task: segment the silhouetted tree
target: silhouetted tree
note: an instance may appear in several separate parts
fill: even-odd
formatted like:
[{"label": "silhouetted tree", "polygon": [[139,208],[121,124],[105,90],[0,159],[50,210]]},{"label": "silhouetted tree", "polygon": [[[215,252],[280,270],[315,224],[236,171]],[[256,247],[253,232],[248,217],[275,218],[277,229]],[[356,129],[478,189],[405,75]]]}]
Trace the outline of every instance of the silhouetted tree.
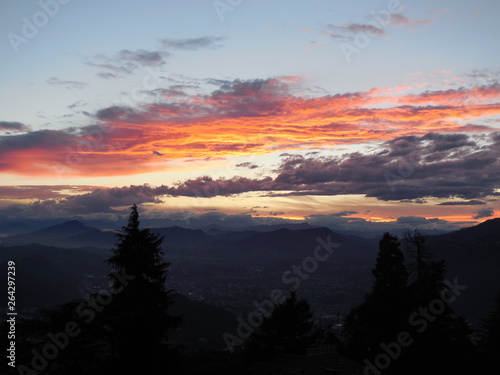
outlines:
[{"label": "silhouetted tree", "polygon": [[247,353],[254,359],[271,359],[279,352],[283,352],[291,354],[305,354],[307,348],[315,341],[317,331],[312,319],[313,313],[310,306],[306,300],[298,298],[296,291],[291,291],[290,296],[282,303],[276,306],[270,316],[263,319],[261,326],[259,326],[249,340],[247,347]]},{"label": "silhouetted tree", "polygon": [[404,264],[404,256],[400,248],[400,244],[397,237],[385,232],[379,243],[379,251],[376,262],[376,266],[372,272],[375,278],[373,289],[371,295],[386,300],[390,302],[403,297],[407,295],[407,286],[408,272]]},{"label": "silhouetted tree", "polygon": [[403,233],[403,237],[407,244],[406,246],[406,250],[410,257],[415,258],[415,264],[410,266],[416,270],[416,279],[421,280],[423,276],[422,274],[424,269],[425,263],[431,261],[432,257],[426,239],[425,235],[421,233],[417,228],[412,231],[408,230]]},{"label": "silhouetted tree", "polygon": [[379,243],[379,250],[375,267],[372,272],[375,278],[374,286],[371,292],[365,296],[365,300],[362,304],[351,311],[346,318],[343,331],[344,341],[352,355],[358,358],[370,356],[370,353],[377,353],[380,343],[392,339],[407,322],[409,309],[409,296],[407,284],[408,273],[404,263],[404,257],[397,237],[386,232]]},{"label": "silhouetted tree", "polygon": [[116,352],[121,369],[120,373],[144,373],[153,374],[160,371],[164,365],[163,360],[167,354],[166,332],[180,324],[180,318],[172,317],[166,312],[171,303],[171,290],[165,290],[166,273],[169,263],[163,261],[163,255],[161,245],[163,238],[147,229],[139,229],[139,216],[136,205],[133,205],[127,224],[117,236],[118,240],[113,250],[108,262],[121,277],[110,274],[115,290],[120,290],[113,299],[110,311],[112,318],[111,324],[113,348]]},{"label": "silhouetted tree", "polygon": [[486,357],[489,362],[493,363],[493,361],[497,362],[500,358],[500,294],[498,294],[495,300],[495,310],[488,314],[481,322],[481,337],[479,343],[479,347],[481,351]]},{"label": "silhouetted tree", "polygon": [[[445,291],[444,275],[445,269],[444,262],[435,262],[425,237],[418,231],[404,233],[408,248],[408,253],[415,261],[406,267],[397,237],[385,233],[379,244],[379,251],[374,272],[375,280],[372,292],[366,295],[364,302],[350,312],[346,318],[343,332],[344,342],[347,347],[347,353],[360,360],[375,360],[380,354],[385,355],[382,346],[396,342],[400,333],[405,332],[411,336],[411,345],[401,349],[385,369],[377,369],[382,373],[444,374],[465,367],[470,356],[472,348],[469,338],[470,330],[463,319],[455,317],[452,310],[443,295]],[[410,269],[414,272],[413,282],[407,284]]]},{"label": "silhouetted tree", "polygon": [[[458,369],[463,369],[472,351],[472,346],[469,336],[471,332],[464,319],[456,316],[449,303],[445,302],[448,298],[443,298],[443,293],[448,296],[445,280],[446,267],[444,261],[436,261],[435,253],[431,251],[425,235],[416,229],[412,231],[407,231],[404,235],[407,245],[407,252],[414,261],[409,263],[409,269],[414,272],[413,282],[409,284],[409,291],[411,298],[411,309],[413,318],[410,322],[416,332],[414,336],[414,342],[406,352],[407,365],[418,371],[430,374],[440,374]],[[422,357],[428,360],[423,362]]]},{"label": "silhouetted tree", "polygon": [[409,256],[414,259],[414,262],[409,262],[408,266],[410,271],[414,273],[413,282],[411,283],[412,295],[412,299],[415,307],[427,304],[434,298],[439,298],[444,286],[443,282],[445,277],[446,269],[444,261],[434,261],[435,257],[428,244],[426,236],[417,229],[404,232],[404,238],[406,242],[406,250]]}]

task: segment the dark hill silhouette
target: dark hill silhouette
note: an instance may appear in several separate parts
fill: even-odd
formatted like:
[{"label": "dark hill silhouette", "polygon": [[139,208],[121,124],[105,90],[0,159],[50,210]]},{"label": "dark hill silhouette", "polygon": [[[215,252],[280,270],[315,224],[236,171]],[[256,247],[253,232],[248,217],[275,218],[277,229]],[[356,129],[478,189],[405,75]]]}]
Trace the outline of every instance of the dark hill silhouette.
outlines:
[{"label": "dark hill silhouette", "polygon": [[116,240],[115,232],[107,231],[102,231],[97,229],[91,228],[91,229],[83,233],[69,237],[60,239],[54,239],[52,245],[57,246],[71,247],[72,248],[91,247],[105,249],[109,249],[113,247]]},{"label": "dark hill silhouette", "polygon": [[473,227],[466,228],[447,234],[429,237],[429,245],[439,259],[445,259],[447,271],[446,276],[451,282],[456,276],[459,283],[469,286],[454,303],[453,307],[457,313],[462,314],[472,319],[477,319],[482,317],[489,311],[493,309],[493,302],[497,292],[500,291],[500,273],[498,269],[500,262],[500,218],[485,221]]},{"label": "dark hill silhouette", "polygon": [[[62,263],[56,264],[40,254],[32,254],[16,260],[16,306],[18,310],[54,306],[52,305],[61,304],[74,299],[81,298],[80,286],[83,279],[83,274],[69,271]],[[0,295],[3,301],[7,301],[7,288],[0,292]],[[5,262],[1,267],[7,269]],[[11,260],[16,258],[8,258]]]},{"label": "dark hill silhouette", "polygon": [[246,230],[244,231],[231,231],[218,234],[215,235],[216,239],[218,240],[229,241],[233,241],[240,240],[246,238],[259,233],[256,231]]},{"label": "dark hill silhouette", "polygon": [[151,232],[159,234],[160,236],[164,236],[164,246],[179,245],[191,245],[196,244],[207,241],[212,239],[212,237],[206,234],[200,229],[195,230],[183,228],[178,226],[173,227],[157,228],[151,228]]},{"label": "dark hill silhouette", "polygon": [[229,243],[232,248],[245,249],[244,253],[253,253],[264,259],[288,258],[291,259],[303,258],[307,256],[311,256],[314,250],[319,245],[318,238],[327,242],[329,237],[331,243],[339,244],[332,254],[332,258],[339,262],[354,261],[371,261],[375,259],[376,253],[374,249],[375,243],[369,240],[347,236],[334,232],[327,228],[323,227],[315,227],[308,229],[292,230],[284,228],[269,232],[256,233]]},{"label": "dark hill silhouette", "polygon": [[100,254],[92,253],[78,249],[68,249],[36,244],[19,246],[0,246],[0,262],[11,260],[17,261],[35,255],[42,256],[55,265],[60,266],[68,272],[79,274],[89,273],[98,274],[105,274],[108,269],[103,263],[106,254]]},{"label": "dark hill silhouette", "polygon": [[[353,264],[364,261],[368,278],[374,262],[379,238],[371,240],[341,234],[322,227],[294,230],[285,228],[264,232],[247,230],[220,232],[211,236],[201,230],[195,230],[178,227],[152,228],[151,231],[165,236],[163,247],[167,260],[172,261],[174,269],[183,269],[188,262],[198,269],[200,275],[209,275],[214,272],[224,276],[224,270],[233,269],[237,266],[246,269],[257,266],[271,265],[278,276],[289,267],[311,255],[318,243],[317,238],[327,239],[340,244],[331,257],[318,271],[325,278],[338,277],[340,270],[332,268],[344,264]],[[492,310],[495,294],[500,288],[500,274],[497,269],[500,262],[500,218],[485,221],[478,225],[442,235],[429,236],[428,244],[437,257],[446,261],[447,269],[446,277],[451,281],[457,276],[459,283],[467,285],[468,289],[454,302],[453,307],[458,313],[472,319],[481,317]],[[116,241],[114,233],[98,230],[75,220],[20,235],[4,238],[0,247],[0,263],[13,259],[18,260],[34,255],[40,255],[56,268],[52,273],[57,275],[60,269],[76,275],[104,275],[108,271],[102,262]],[[356,283],[361,276],[350,271],[342,276],[342,281]],[[38,282],[34,279],[28,283],[35,288]],[[46,245],[36,245],[37,240]],[[13,246],[16,242],[25,244]]]},{"label": "dark hill silhouette", "polygon": [[71,220],[64,223],[43,228],[35,231],[17,235],[9,236],[2,240],[2,244],[7,245],[27,245],[33,243],[49,246],[60,246],[72,248],[91,246],[98,247],[108,247],[113,245],[115,238],[113,232],[104,232],[94,228],[87,226],[76,220]]},{"label": "dark hill silhouette", "polygon": [[231,232],[231,230],[227,228],[217,225],[211,225],[201,228],[206,234],[213,235],[217,235],[219,234]]},{"label": "dark hill silhouette", "polygon": [[471,243],[479,241],[485,242],[500,241],[500,218],[494,218],[496,219],[491,219],[472,227],[465,228],[445,234],[434,236],[435,241],[436,240],[446,241],[460,244],[461,243]]},{"label": "dark hill silhouette", "polygon": [[61,224],[51,226],[35,231],[30,234],[33,236],[40,236],[41,238],[45,238],[49,236],[59,237],[77,235],[83,233],[93,228],[87,226],[77,220],[71,220],[65,222]]},{"label": "dark hill silhouette", "polygon": [[[344,236],[324,227],[313,227],[308,224],[279,224],[281,225],[253,227],[257,230],[229,231],[220,230],[218,234],[212,235],[206,233],[200,229],[187,229],[179,226],[158,228],[151,228],[151,232],[164,236],[164,247],[177,253],[182,250],[187,254],[209,257],[215,256],[223,261],[228,259],[253,260],[261,261],[265,259],[269,260],[299,258],[311,253],[318,244],[317,238],[321,238],[326,241],[329,235],[332,242],[341,244],[333,257],[343,262],[349,260],[373,260],[376,254],[374,250],[375,241],[352,236]],[[71,220],[63,223],[20,235],[9,236],[3,240],[2,244],[9,246],[20,245],[26,245],[35,243],[47,246],[66,248],[92,248],[106,250],[112,249],[117,239],[114,232],[100,230],[87,226],[76,220]]]},{"label": "dark hill silhouette", "polygon": [[[57,225],[51,226],[27,233],[7,237],[3,239],[2,244],[10,246],[17,245],[25,245],[35,243],[47,246],[51,246],[69,248],[76,248],[91,247],[109,250],[113,247],[116,242],[116,237],[115,232],[99,230],[85,225],[78,221],[72,220]],[[212,237],[206,234],[201,229],[193,230],[176,226],[164,228],[151,228],[151,232],[165,236],[165,245],[191,245],[212,239]]]},{"label": "dark hill silhouette", "polygon": [[242,229],[245,230],[260,232],[268,232],[275,231],[281,229],[296,230],[318,228],[315,226],[313,226],[307,223],[287,223],[283,224],[262,225],[258,225]]}]

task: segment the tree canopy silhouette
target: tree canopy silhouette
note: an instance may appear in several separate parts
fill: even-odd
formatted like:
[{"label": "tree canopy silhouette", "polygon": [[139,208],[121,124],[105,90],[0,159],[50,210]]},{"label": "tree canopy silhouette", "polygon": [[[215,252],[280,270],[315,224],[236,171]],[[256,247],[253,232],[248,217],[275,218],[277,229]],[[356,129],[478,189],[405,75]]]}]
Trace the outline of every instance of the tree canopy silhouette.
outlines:
[{"label": "tree canopy silhouette", "polygon": [[271,359],[279,352],[283,352],[291,354],[305,354],[306,350],[316,339],[316,330],[312,319],[313,313],[310,306],[306,300],[298,298],[296,291],[291,291],[290,296],[282,303],[276,306],[269,317],[265,317],[261,325],[250,338],[247,349],[250,356],[254,359]]},{"label": "tree canopy silhouette", "polygon": [[[365,300],[360,306],[353,308],[346,318],[343,331],[344,342],[348,353],[360,360],[375,362],[382,355],[387,355],[384,351],[388,343],[395,343],[399,334],[404,333],[411,336],[411,345],[402,350],[401,345],[398,353],[383,370],[379,367],[380,373],[411,373],[443,374],[463,368],[472,351],[472,346],[468,337],[470,331],[462,318],[455,317],[448,302],[452,291],[445,288],[448,284],[444,280],[445,266],[443,261],[439,262],[434,261],[425,236],[416,230],[404,234],[409,256],[414,260],[405,265],[398,238],[386,232],[379,244],[379,251],[376,265],[373,271],[375,278],[372,292],[365,296]],[[412,281],[408,283],[409,275],[413,275]]]},{"label": "tree canopy silhouette", "polygon": [[[163,253],[161,249],[163,238],[147,229],[139,229],[139,215],[135,203],[131,208],[127,226],[122,227],[122,233],[117,234],[118,240],[107,263],[116,271],[108,276],[113,282],[115,288],[120,291],[113,300],[111,312],[112,316],[112,337],[114,353],[123,371],[130,373],[137,371],[152,374],[164,366],[163,359],[167,357],[167,331],[176,327],[180,324],[180,318],[170,316],[167,310],[172,303],[171,298],[172,291],[165,288],[167,269],[170,264],[163,261]],[[122,281],[115,277],[116,273],[126,275],[126,285],[120,285]]]},{"label": "tree canopy silhouette", "polygon": [[409,296],[407,283],[408,273],[404,263],[404,257],[397,237],[386,233],[379,242],[379,250],[375,267],[372,272],[375,278],[373,290],[365,296],[365,300],[362,304],[351,311],[346,318],[343,331],[344,340],[350,350],[351,354],[360,359],[367,356],[372,352],[377,350],[380,342],[389,340],[396,334],[407,321],[409,310]]},{"label": "tree canopy silhouette", "polygon": [[479,346],[481,350],[486,356],[491,363],[497,360],[500,356],[500,292],[495,299],[495,310],[488,314],[481,322],[481,337],[479,342]]}]

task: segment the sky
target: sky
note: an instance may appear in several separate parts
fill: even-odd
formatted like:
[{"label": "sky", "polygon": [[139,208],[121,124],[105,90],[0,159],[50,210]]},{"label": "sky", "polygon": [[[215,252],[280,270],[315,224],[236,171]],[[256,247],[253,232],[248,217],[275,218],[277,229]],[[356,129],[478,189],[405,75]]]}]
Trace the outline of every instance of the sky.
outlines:
[{"label": "sky", "polygon": [[144,218],[197,218],[211,224],[305,222],[338,229],[411,228],[451,230],[500,216],[500,3],[494,0],[464,1],[360,0],[356,1],[298,0],[198,0],[186,1],[50,0],[30,1],[0,0],[0,216],[6,220],[56,218],[96,218],[121,221],[135,202]]}]

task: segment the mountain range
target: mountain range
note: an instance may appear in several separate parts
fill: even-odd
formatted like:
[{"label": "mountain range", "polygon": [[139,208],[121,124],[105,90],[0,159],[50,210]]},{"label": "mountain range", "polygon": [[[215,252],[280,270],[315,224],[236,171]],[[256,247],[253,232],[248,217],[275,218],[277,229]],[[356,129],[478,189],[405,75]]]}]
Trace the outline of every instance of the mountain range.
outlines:
[{"label": "mountain range", "polygon": [[[176,226],[150,229],[164,238],[163,247],[166,259],[173,263],[169,272],[169,283],[191,298],[179,296],[178,312],[197,322],[196,311],[212,317],[217,324],[204,323],[210,332],[203,332],[201,341],[193,336],[191,342],[192,347],[203,347],[203,342],[218,345],[216,330],[233,328],[235,315],[252,308],[252,298],[265,298],[274,286],[283,287],[282,274],[312,256],[320,240],[339,244],[328,260],[318,266],[316,270],[301,287],[303,293],[324,316],[329,314],[325,306],[332,305],[337,309],[353,307],[371,287],[372,279],[371,270],[374,265],[378,247],[378,239],[369,239],[338,233],[323,227],[314,227],[307,224],[285,224],[265,228],[261,226],[235,230],[213,226],[203,229],[189,229]],[[105,261],[116,240],[116,231],[97,229],[74,220],[23,233],[4,237],[0,245],[0,265],[15,259],[17,266],[17,294],[21,308],[27,309],[64,303],[71,299],[80,298],[106,285],[109,268]],[[500,288],[500,218],[486,221],[476,226],[452,232],[428,237],[428,243],[436,258],[445,260],[448,280],[455,280],[468,287],[452,306],[455,311],[472,321],[477,320],[493,309],[493,301]],[[216,304],[218,308],[211,306],[201,300]],[[0,297],[6,302],[5,290]]]}]

